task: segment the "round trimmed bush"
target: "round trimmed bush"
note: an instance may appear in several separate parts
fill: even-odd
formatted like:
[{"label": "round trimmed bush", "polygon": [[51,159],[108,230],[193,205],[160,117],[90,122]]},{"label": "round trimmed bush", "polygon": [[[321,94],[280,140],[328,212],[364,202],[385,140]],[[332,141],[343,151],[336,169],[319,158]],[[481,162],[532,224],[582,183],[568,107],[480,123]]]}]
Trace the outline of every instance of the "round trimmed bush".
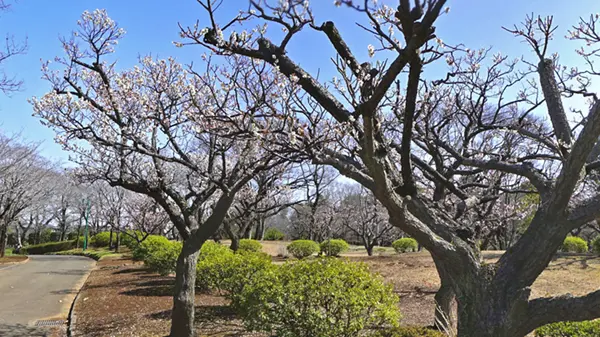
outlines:
[{"label": "round trimmed bush", "polygon": [[216,290],[230,299],[232,307],[236,307],[238,296],[251,278],[256,277],[265,270],[274,266],[271,262],[271,258],[265,253],[242,250],[235,253],[227,247],[214,242],[206,242],[201,249],[196,270],[197,275],[196,282],[197,287],[206,290]]},{"label": "round trimmed bush", "polygon": [[[90,242],[91,246],[98,247],[106,247],[109,245],[111,233],[106,231],[104,232],[100,232],[91,237]],[[115,233],[113,238],[116,239],[116,233]]]},{"label": "round trimmed bush", "polygon": [[250,239],[241,239],[239,243],[239,248],[237,248],[241,251],[245,251],[258,252],[262,251],[262,245],[259,241]]},{"label": "round trimmed bush", "polygon": [[149,269],[162,275],[167,275],[175,272],[177,259],[182,249],[182,242],[170,241],[165,237],[161,236],[150,236],[134,250],[134,256],[141,259]]},{"label": "round trimmed bush", "polygon": [[411,238],[402,238],[397,240],[392,243],[392,246],[397,253],[413,252],[417,251],[418,247],[418,244],[416,240]]},{"label": "round trimmed bush", "polygon": [[132,258],[138,261],[142,261],[150,252],[160,248],[161,247],[166,247],[170,242],[166,237],[158,235],[149,235],[146,240],[137,246],[132,250]]},{"label": "round trimmed bush", "polygon": [[285,236],[283,232],[282,232],[276,228],[267,228],[264,235],[264,240],[270,241],[274,241],[283,240]]},{"label": "round trimmed bush", "polygon": [[328,256],[333,256],[338,257],[342,253],[349,249],[349,244],[345,241],[341,239],[330,239],[323,241],[320,245],[320,252]]},{"label": "round trimmed bush", "polygon": [[561,249],[563,252],[580,253],[587,253],[588,251],[588,246],[586,241],[581,238],[577,237],[570,236],[566,238],[565,239]]},{"label": "round trimmed bush", "polygon": [[391,286],[384,283],[383,279],[370,273],[366,265],[329,257],[324,257],[311,260],[302,260],[278,266],[252,279],[244,288],[238,304],[238,311],[248,330],[263,331],[282,337],[299,337],[320,336],[335,337],[356,336],[367,327],[388,325],[397,326],[400,316],[397,305],[399,297],[394,294]]},{"label": "round trimmed bush", "polygon": [[287,246],[287,251],[295,257],[301,259],[312,255],[318,252],[320,248],[318,244],[311,240],[295,240]]},{"label": "round trimmed bush", "polygon": [[121,232],[120,239],[120,244],[125,246],[131,249],[132,251],[138,244],[138,240],[135,239],[137,238],[141,240],[144,237],[145,233],[138,230],[128,230],[124,232]]},{"label": "round trimmed bush", "polygon": [[594,253],[598,255],[600,255],[600,236],[599,236],[592,240],[591,245],[592,246],[591,248]]},{"label": "round trimmed bush", "polygon": [[182,242],[174,241],[168,241],[168,244],[161,246],[155,246],[156,249],[151,251],[144,259],[144,263],[149,269],[162,275],[168,275],[175,272],[178,257],[181,252],[182,248]]}]

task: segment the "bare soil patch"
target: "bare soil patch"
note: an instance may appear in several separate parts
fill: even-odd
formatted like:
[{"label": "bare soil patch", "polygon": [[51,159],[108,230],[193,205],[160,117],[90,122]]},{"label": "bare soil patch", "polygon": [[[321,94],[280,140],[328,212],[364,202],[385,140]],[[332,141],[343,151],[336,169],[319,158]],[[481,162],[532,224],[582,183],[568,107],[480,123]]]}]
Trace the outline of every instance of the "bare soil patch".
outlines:
[{"label": "bare soil patch", "polygon": [[[164,277],[147,271],[141,263],[122,258],[110,259],[99,260],[97,267],[90,275],[79,296],[74,308],[76,318],[72,336],[91,337],[120,336],[165,336],[169,333],[174,277],[168,276]],[[199,293],[196,297],[196,325],[199,336],[261,336],[257,334],[245,333],[241,323],[229,309],[227,300],[220,296]]]},{"label": "bare soil patch", "polygon": [[8,264],[19,263],[24,261],[28,259],[28,257],[23,255],[16,255],[12,256],[7,256],[0,258],[0,264]]},{"label": "bare soil patch", "polygon": [[[141,263],[122,258],[100,260],[97,269],[92,272],[81,293],[75,306],[76,322],[74,336],[168,336],[171,305],[172,286],[175,279],[171,276],[164,277],[148,272]],[[365,262],[372,271],[378,273],[394,286],[394,290],[400,297],[399,305],[403,316],[402,324],[427,326],[433,323],[434,302],[433,297],[439,286],[439,279],[430,255],[426,252],[395,255],[369,256],[348,256],[349,260]],[[580,295],[600,288],[600,258],[589,256],[562,256],[554,260],[533,286],[532,297],[566,294]],[[196,295],[197,316],[196,325],[199,336],[233,336],[244,337],[265,335],[245,332],[239,319],[227,308],[227,300],[217,295],[200,293]],[[485,262],[494,262],[502,252],[484,252]],[[279,248],[271,247],[275,252]]]}]

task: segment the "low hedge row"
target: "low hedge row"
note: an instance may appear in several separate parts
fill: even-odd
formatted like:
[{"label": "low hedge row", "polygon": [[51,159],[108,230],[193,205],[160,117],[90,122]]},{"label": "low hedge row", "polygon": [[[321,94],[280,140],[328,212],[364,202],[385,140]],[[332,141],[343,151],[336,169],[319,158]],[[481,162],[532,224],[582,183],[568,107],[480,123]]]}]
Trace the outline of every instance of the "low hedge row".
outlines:
[{"label": "low hedge row", "polygon": [[[68,240],[70,241],[51,242],[35,245],[26,246],[20,250],[20,253],[23,254],[37,255],[49,253],[54,252],[64,251],[72,249],[76,247],[76,240]],[[83,243],[83,238],[80,238],[80,247]]]},{"label": "low hedge row", "polygon": [[113,255],[114,253],[110,251],[87,250],[84,252],[80,247],[79,249],[75,249],[64,251],[49,253],[49,255],[66,255],[83,256],[91,258],[97,261],[101,259],[103,257],[109,255]]}]

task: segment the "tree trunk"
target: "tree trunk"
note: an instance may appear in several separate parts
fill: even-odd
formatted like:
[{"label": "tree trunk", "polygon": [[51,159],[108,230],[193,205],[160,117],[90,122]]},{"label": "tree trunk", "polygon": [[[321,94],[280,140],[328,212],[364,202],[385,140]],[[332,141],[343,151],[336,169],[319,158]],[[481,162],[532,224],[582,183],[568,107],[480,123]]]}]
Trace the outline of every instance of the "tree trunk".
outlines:
[{"label": "tree trunk", "polygon": [[252,230],[252,226],[246,226],[243,231],[243,238],[247,239],[251,239]]},{"label": "tree trunk", "polygon": [[231,239],[230,249],[234,251],[238,251],[240,242],[240,239],[236,236],[232,236]]},{"label": "tree trunk", "polygon": [[435,325],[437,329],[444,332],[448,330],[453,328],[453,320],[451,308],[452,301],[454,298],[454,293],[450,285],[446,282],[442,280],[442,284],[436,294],[434,299],[436,304],[435,313]]},{"label": "tree trunk", "polygon": [[6,246],[7,240],[7,225],[2,225],[0,228],[0,257],[4,257],[5,255]]},{"label": "tree trunk", "polygon": [[254,237],[255,240],[263,240],[264,236],[265,227],[265,223],[264,219],[259,219],[257,222],[257,226],[255,230]]},{"label": "tree trunk", "polygon": [[368,244],[366,245],[365,246],[365,247],[367,251],[368,256],[373,256],[373,250],[374,246],[369,244]]},{"label": "tree trunk", "polygon": [[196,267],[197,261],[199,254],[199,249],[203,244],[194,244],[195,239],[191,238],[183,242],[183,247],[177,261],[176,270],[176,276],[174,290],[172,317],[172,323],[170,333],[170,337],[191,337],[195,336],[194,327],[194,319],[195,309],[194,305],[195,295]]},{"label": "tree trunk", "polygon": [[231,250],[236,251],[239,249],[239,244],[240,238],[232,229],[230,224],[226,222],[223,225],[225,231],[227,235],[230,239],[231,240],[230,247]]},{"label": "tree trunk", "polygon": [[109,242],[109,248],[110,250],[113,246],[113,230],[112,225],[110,229]]},{"label": "tree trunk", "polygon": [[81,240],[79,240],[81,233],[81,218],[80,216],[79,223],[79,224],[77,228],[76,246],[76,248],[79,248],[79,241]]},{"label": "tree trunk", "polygon": [[118,253],[119,252],[120,244],[120,231],[117,231],[116,235],[115,248],[115,253]]},{"label": "tree trunk", "polygon": [[528,312],[528,300],[530,293],[530,288],[516,289],[509,287],[515,282],[509,282],[501,278],[494,280],[494,267],[491,265],[482,267],[478,274],[468,276],[462,275],[455,279],[452,288],[445,282],[436,295],[436,300],[442,306],[448,306],[444,309],[450,313],[452,294],[456,294],[457,310],[457,337],[525,337],[533,327],[528,323],[534,313]]}]

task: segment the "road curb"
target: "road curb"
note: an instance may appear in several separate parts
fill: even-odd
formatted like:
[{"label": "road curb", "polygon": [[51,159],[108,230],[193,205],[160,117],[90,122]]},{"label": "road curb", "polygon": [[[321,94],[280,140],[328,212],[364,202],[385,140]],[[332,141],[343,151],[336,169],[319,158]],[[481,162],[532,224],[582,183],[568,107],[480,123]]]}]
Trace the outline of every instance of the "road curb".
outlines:
[{"label": "road curb", "polygon": [[67,337],[72,337],[75,329],[76,324],[77,316],[74,311],[74,308],[79,298],[79,296],[89,277],[93,271],[97,269],[97,264],[91,269],[84,278],[84,279],[70,307],[67,320]]}]

